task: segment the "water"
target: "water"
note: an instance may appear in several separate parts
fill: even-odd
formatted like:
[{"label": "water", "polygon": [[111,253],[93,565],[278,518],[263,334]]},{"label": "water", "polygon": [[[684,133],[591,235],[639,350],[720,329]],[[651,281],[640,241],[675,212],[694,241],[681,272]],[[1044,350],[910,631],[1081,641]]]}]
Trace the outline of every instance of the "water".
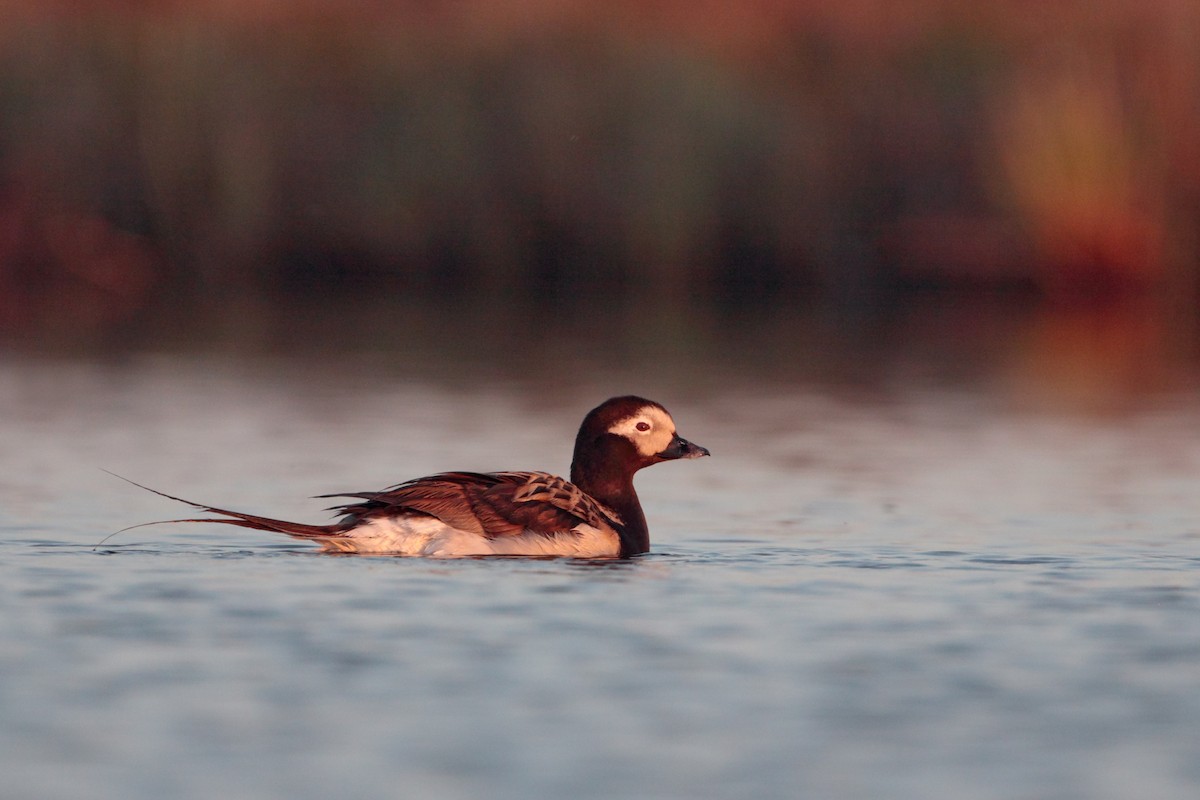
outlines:
[{"label": "water", "polygon": [[[121,358],[8,355],[0,391],[0,762],[5,798],[644,797],[1033,798],[1194,798],[1200,789],[1200,407],[1187,390],[1072,411],[1012,398],[986,382],[969,386],[896,378],[869,388],[775,378],[734,369],[651,372],[637,363],[575,374],[569,383],[491,375],[483,381],[376,368],[375,361],[145,353]],[[442,469],[565,468],[578,417],[605,395],[639,390],[671,407],[684,435],[713,449],[713,459],[659,466],[638,477],[655,551],[632,561],[413,559],[322,555],[305,544],[229,527],[140,527],[93,549],[102,536],[129,524],[187,514],[187,509],[118,481],[100,467],[196,500],[316,522],[323,519],[315,493],[371,488]]]}]

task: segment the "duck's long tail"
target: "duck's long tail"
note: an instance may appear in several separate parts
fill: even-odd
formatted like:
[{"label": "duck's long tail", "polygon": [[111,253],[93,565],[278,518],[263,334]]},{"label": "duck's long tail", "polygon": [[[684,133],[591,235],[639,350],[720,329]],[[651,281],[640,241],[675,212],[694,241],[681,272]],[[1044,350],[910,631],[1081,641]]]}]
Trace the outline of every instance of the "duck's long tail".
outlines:
[{"label": "duck's long tail", "polygon": [[206,512],[223,515],[221,518],[191,518],[164,520],[134,525],[111,534],[95,546],[100,547],[110,538],[118,533],[150,525],[184,522],[215,523],[239,526],[247,528],[281,533],[297,538],[311,540],[325,540],[336,537],[341,533],[337,525],[316,525],[286,521],[210,506],[174,496],[146,486],[107,470],[102,470],[113,476],[142,489],[172,500],[183,503]]}]

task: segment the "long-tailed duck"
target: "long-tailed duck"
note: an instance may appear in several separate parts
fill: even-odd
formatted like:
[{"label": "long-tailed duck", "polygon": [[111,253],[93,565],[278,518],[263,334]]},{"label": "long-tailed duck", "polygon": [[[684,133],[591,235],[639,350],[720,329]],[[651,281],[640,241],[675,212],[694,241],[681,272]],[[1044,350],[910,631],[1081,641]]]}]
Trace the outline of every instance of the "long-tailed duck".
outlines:
[{"label": "long-tailed duck", "polygon": [[343,515],[339,521],[327,526],[290,522],[199,504],[150,489],[156,493],[223,517],[167,521],[221,523],[277,532],[318,543],[331,552],[437,556],[516,555],[530,556],[625,557],[649,551],[648,526],[632,481],[637,470],[664,461],[708,456],[710,451],[678,436],[673,418],[661,404],[635,396],[611,398],[585,415],[576,439],[569,481],[544,472],[449,472],[411,480],[380,491],[320,495],[324,498],[355,498],[330,509]]}]

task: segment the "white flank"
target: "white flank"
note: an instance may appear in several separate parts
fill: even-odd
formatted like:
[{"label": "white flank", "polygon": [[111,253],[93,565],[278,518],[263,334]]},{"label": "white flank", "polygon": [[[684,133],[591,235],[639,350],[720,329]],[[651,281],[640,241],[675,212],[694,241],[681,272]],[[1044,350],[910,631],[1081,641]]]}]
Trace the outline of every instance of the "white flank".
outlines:
[{"label": "white flank", "polygon": [[584,524],[577,525],[572,531],[549,535],[529,531],[516,535],[489,538],[451,527],[437,519],[425,516],[399,516],[377,519],[353,529],[344,536],[320,540],[326,549],[339,552],[429,556],[442,557],[500,555],[597,557],[611,557],[619,555],[619,542],[615,534]]}]

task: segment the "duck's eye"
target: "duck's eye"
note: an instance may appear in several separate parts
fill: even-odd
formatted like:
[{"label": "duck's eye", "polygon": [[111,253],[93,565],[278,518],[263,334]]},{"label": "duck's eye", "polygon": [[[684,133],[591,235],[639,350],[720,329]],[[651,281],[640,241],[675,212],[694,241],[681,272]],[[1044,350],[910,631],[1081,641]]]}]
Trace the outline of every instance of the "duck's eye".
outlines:
[{"label": "duck's eye", "polygon": [[648,431],[651,427],[649,423],[644,421],[639,421],[635,426],[638,431],[643,432]]}]

